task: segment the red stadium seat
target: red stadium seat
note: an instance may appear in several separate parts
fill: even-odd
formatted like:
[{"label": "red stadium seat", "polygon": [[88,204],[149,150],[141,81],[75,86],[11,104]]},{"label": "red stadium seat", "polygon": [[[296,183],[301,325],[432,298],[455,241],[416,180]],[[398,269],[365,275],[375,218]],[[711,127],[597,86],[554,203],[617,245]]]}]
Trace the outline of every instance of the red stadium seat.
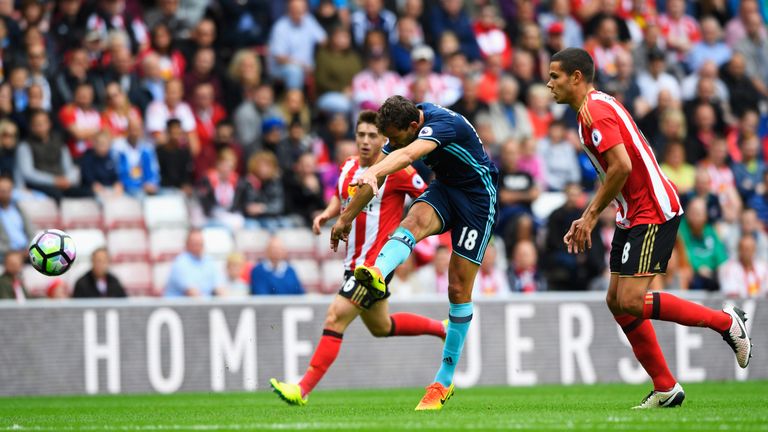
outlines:
[{"label": "red stadium seat", "polygon": [[270,237],[270,233],[266,230],[258,229],[244,229],[235,233],[234,237],[236,250],[244,254],[248,260],[254,261],[263,258],[265,254],[267,243]]},{"label": "red stadium seat", "polygon": [[17,203],[21,211],[38,230],[42,230],[46,229],[59,227],[59,210],[55,201],[47,197],[37,199],[29,199],[20,201]]},{"label": "red stadium seat", "polygon": [[148,296],[153,294],[153,283],[151,267],[146,261],[143,262],[130,262],[114,264],[110,266],[110,271],[122,284],[128,296]]},{"label": "red stadium seat", "polygon": [[321,292],[328,294],[332,294],[338,292],[343,281],[344,268],[343,267],[343,260],[335,260],[327,260],[322,263],[321,270]]},{"label": "red stadium seat", "polygon": [[161,227],[187,227],[189,223],[189,215],[186,203],[184,197],[180,194],[175,195],[170,195],[152,196],[144,198],[143,212],[144,210],[144,221],[148,229],[153,229]]},{"label": "red stadium seat", "polygon": [[296,272],[301,283],[306,293],[315,293],[320,291],[321,284],[320,269],[316,260],[306,259],[297,259],[290,262]]},{"label": "red stadium seat", "polygon": [[149,237],[149,243],[150,257],[152,261],[157,261],[170,260],[182,252],[185,248],[187,233],[187,228],[162,228],[151,231]]},{"label": "red stadium seat", "polygon": [[80,228],[100,228],[102,225],[102,212],[98,202],[90,198],[66,198],[61,200],[61,224],[65,229]]},{"label": "red stadium seat", "polygon": [[111,230],[107,236],[107,246],[111,259],[116,262],[128,261],[145,260],[149,259],[149,245],[146,233],[142,228],[127,228],[125,229],[119,229]]},{"label": "red stadium seat", "polygon": [[315,237],[311,230],[304,228],[290,228],[277,231],[276,235],[282,240],[289,259],[315,258],[316,242]]},{"label": "red stadium seat", "polygon": [[231,233],[228,229],[221,227],[206,227],[202,231],[204,242],[204,249],[206,254],[216,259],[225,259],[234,249],[234,241]]},{"label": "red stadium seat", "polygon": [[69,230],[68,233],[73,239],[75,244],[77,260],[81,262],[85,261],[90,263],[90,257],[93,251],[98,248],[106,246],[106,239],[103,232],[99,229],[77,229],[73,230]]}]

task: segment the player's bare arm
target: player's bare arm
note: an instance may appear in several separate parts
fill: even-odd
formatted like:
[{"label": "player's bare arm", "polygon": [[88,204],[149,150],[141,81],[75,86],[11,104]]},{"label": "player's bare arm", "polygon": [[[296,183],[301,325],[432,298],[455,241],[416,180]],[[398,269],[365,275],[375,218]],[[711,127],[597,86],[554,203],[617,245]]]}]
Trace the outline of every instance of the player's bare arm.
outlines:
[{"label": "player's bare arm", "polygon": [[315,235],[319,235],[322,227],[328,220],[337,216],[340,214],[341,206],[341,202],[338,196],[334,195],[331,199],[326,208],[318,215],[313,219],[312,229]]},{"label": "player's bare arm", "polygon": [[591,233],[601,212],[619,193],[623,187],[632,169],[631,161],[624,145],[620,144],[614,146],[603,153],[608,167],[603,182],[599,187],[594,197],[580,218],[574,221],[564,238],[569,253],[579,253],[591,248]]}]

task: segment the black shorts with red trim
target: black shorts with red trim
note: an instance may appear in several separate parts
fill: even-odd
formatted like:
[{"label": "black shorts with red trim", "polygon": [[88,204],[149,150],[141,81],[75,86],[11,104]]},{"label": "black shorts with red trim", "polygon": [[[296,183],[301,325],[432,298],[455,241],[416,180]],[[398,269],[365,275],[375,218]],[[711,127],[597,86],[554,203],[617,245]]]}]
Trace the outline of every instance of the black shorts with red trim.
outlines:
[{"label": "black shorts with red trim", "polygon": [[[367,310],[374,305],[377,301],[388,298],[392,293],[388,290],[383,298],[378,298],[373,295],[363,286],[358,283],[354,276],[354,272],[350,271],[344,271],[344,280],[338,293],[341,296],[348,299],[352,303],[358,307]],[[395,272],[391,272],[389,276],[385,278],[385,282],[389,284]]]},{"label": "black shorts with red trim", "polygon": [[637,225],[628,229],[616,228],[612,242],[610,257],[610,271],[621,276],[647,276],[665,273],[675,244],[678,228],[681,221],[681,216],[677,216],[662,224],[651,224]]}]

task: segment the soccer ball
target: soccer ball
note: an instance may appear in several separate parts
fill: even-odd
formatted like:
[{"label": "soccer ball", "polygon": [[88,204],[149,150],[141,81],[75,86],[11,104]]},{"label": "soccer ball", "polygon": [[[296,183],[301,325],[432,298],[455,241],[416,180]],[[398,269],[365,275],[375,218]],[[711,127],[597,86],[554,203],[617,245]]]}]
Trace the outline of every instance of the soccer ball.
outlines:
[{"label": "soccer ball", "polygon": [[54,229],[47,229],[37,234],[32,241],[29,247],[29,255],[32,266],[41,273],[48,276],[57,276],[63,274],[70,268],[76,257],[75,245],[73,239],[66,233],[60,230]]}]

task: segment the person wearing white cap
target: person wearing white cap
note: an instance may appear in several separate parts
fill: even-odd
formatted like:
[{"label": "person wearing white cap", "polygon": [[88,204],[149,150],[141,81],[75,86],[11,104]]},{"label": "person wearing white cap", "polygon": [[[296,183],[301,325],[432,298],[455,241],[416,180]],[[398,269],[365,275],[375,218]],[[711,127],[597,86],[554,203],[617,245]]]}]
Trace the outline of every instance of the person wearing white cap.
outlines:
[{"label": "person wearing white cap", "polygon": [[431,47],[426,45],[422,45],[414,48],[411,53],[413,65],[413,72],[407,75],[404,79],[407,86],[410,89],[414,82],[422,78],[427,80],[428,86],[425,96],[426,100],[445,106],[451,106],[462,96],[462,83],[459,78],[444,74],[434,72],[433,69],[435,54]]}]

